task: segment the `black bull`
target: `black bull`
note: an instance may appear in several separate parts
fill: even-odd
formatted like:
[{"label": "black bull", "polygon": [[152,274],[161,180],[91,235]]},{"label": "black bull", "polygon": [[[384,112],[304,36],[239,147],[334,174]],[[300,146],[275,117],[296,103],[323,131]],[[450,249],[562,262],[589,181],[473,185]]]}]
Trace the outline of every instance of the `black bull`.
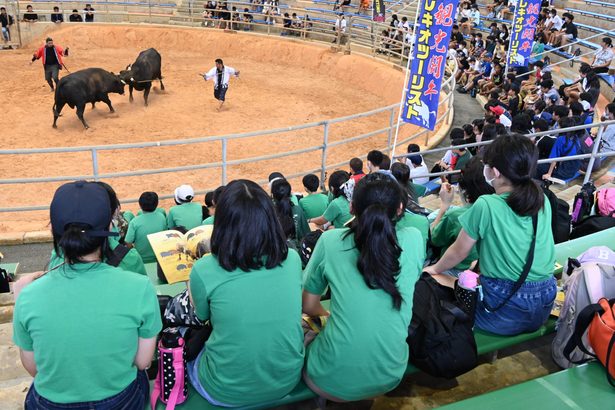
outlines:
[{"label": "black bull", "polygon": [[109,93],[115,93],[124,94],[124,88],[125,84],[120,80],[119,76],[100,68],[89,68],[72,73],[62,78],[57,86],[55,94],[55,102],[53,107],[54,117],[53,127],[57,128],[56,122],[65,104],[67,104],[72,108],[77,108],[77,115],[86,129],[89,128],[83,116],[86,104],[91,103],[93,107],[96,102],[101,101],[107,104],[112,113],[114,110],[108,96]]},{"label": "black bull", "polygon": [[154,48],[150,48],[141,52],[134,63],[127,66],[126,70],[120,71],[120,77],[125,83],[129,85],[129,101],[133,102],[133,88],[139,91],[144,91],[145,106],[148,106],[148,97],[150,92],[152,81],[156,79],[160,81],[161,90],[165,89],[162,79],[161,70],[161,56]]}]

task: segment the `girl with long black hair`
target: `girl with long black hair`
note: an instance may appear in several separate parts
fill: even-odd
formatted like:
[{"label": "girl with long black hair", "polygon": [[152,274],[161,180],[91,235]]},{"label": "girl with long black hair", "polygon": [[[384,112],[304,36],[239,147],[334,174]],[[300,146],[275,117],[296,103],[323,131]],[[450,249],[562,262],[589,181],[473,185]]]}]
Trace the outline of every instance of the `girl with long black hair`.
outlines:
[{"label": "girl with long black hair", "polygon": [[188,363],[188,372],[191,382],[198,393],[215,406],[234,407],[262,403],[282,398],[292,390],[300,380],[304,359],[303,332],[301,328],[301,261],[299,255],[288,246],[271,199],[263,189],[252,181],[236,180],[227,185],[218,201],[211,240],[211,253],[198,260],[192,268],[189,283],[190,299],[200,321],[210,320],[213,331],[196,359]]},{"label": "girl with long black hair", "polygon": [[[421,234],[414,228],[397,229],[396,223],[404,211],[404,201],[399,184],[384,173],[373,173],[360,180],[354,190],[351,206],[355,219],[348,228],[327,231],[321,236],[304,273],[303,311],[310,316],[329,316],[326,326],[308,347],[304,378],[309,387],[321,396],[334,401],[352,401],[375,396],[394,389],[402,379],[408,360],[407,332],[412,313],[414,287],[423,266],[425,255]],[[320,303],[320,297],[329,286],[331,290],[330,316]]]},{"label": "girl with long black hair", "polygon": [[[538,151],[529,139],[520,135],[504,135],[497,138],[486,150],[483,157],[484,168],[483,172],[486,182],[494,187],[496,194],[480,196],[471,208],[458,219],[462,228],[457,239],[438,262],[425,270],[450,285],[450,278],[438,274],[453,268],[466,258],[474,246],[478,243],[483,300],[479,301],[476,311],[476,327],[496,334],[509,335],[535,331],[546,321],[550,313],[557,290],[553,270],[555,260],[554,241],[551,226],[551,209],[540,186],[531,178],[535,173]],[[527,264],[530,269],[523,281],[523,274]]]}]

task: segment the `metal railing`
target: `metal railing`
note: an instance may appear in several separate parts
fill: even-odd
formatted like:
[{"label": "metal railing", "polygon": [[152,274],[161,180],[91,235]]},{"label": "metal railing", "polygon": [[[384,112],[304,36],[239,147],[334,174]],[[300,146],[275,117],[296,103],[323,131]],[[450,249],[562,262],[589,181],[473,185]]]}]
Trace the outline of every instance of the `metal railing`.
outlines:
[{"label": "metal railing", "polygon": [[[615,151],[609,151],[599,152],[604,132],[608,126],[615,126],[615,120],[611,120],[594,124],[577,126],[561,129],[557,129],[525,135],[529,138],[533,138],[543,136],[553,136],[581,130],[598,128],[592,147],[592,152],[590,153],[542,159],[538,160],[538,164],[544,164],[556,162],[563,162],[577,160],[589,159],[584,178],[583,183],[587,183],[591,178],[596,158],[606,158],[615,156]],[[454,149],[459,149],[475,147],[483,147],[491,144],[493,140],[452,146],[442,147],[425,150],[417,152],[395,155],[394,159],[402,159],[410,156],[421,155],[432,153],[443,152]],[[420,177],[438,177],[461,173],[461,170],[454,170],[434,173],[421,174]]]},{"label": "metal railing", "polygon": [[[8,155],[27,156],[42,154],[89,153],[92,172],[88,174],[65,175],[22,178],[10,178],[0,179],[0,185],[30,184],[37,183],[53,183],[83,179],[91,179],[95,180],[130,177],[209,169],[220,169],[220,184],[227,184],[229,167],[250,163],[254,165],[255,170],[259,170],[259,163],[274,159],[290,157],[308,153],[320,153],[320,167],[285,175],[290,179],[318,171],[324,184],[327,170],[338,168],[347,165],[348,157],[342,162],[332,163],[331,149],[378,136],[386,137],[386,144],[379,142],[377,147],[387,152],[391,152],[396,121],[399,109],[399,103],[388,106],[361,113],[333,119],[293,126],[260,131],[185,139],[177,139],[123,144],[21,149],[0,149],[0,157]],[[201,144],[204,143],[220,143],[220,161],[170,167],[105,173],[100,171],[100,154],[105,152],[146,149],[164,149],[172,146]],[[302,130],[317,130],[321,135],[321,142],[315,145],[304,146],[285,152],[237,159],[229,158],[229,142],[246,138],[268,135],[275,136]],[[438,108],[439,115],[435,127],[451,124],[457,62],[451,59],[447,71],[447,76],[442,86],[442,93]],[[340,124],[351,123],[360,119],[373,117],[379,115],[387,115],[387,126],[354,135],[347,135],[341,140],[331,141],[331,127]],[[382,59],[373,50],[363,45],[355,45],[353,39],[367,34],[371,38],[373,34],[349,24],[347,33],[348,39],[344,46],[346,51]],[[47,205],[33,206],[0,207],[0,212],[18,212],[47,210]],[[422,130],[398,141],[397,146],[424,137],[426,145],[433,132],[428,130]],[[268,34],[278,34],[282,28],[250,22],[249,27],[258,26]],[[318,33],[326,36],[323,41],[330,43],[330,39],[335,39],[339,46],[342,42],[342,35],[331,31],[329,23],[329,33]],[[313,32],[304,27],[300,30],[305,36],[300,38],[318,41]],[[402,54],[391,62],[405,70],[405,56]],[[132,198],[121,201],[123,203],[137,203],[137,199]],[[160,196],[160,199],[170,199],[172,195]],[[267,180],[256,181],[264,185]],[[140,158],[144,154],[134,154]],[[200,189],[197,194],[206,192]],[[83,23],[91,25],[97,23]]]}]

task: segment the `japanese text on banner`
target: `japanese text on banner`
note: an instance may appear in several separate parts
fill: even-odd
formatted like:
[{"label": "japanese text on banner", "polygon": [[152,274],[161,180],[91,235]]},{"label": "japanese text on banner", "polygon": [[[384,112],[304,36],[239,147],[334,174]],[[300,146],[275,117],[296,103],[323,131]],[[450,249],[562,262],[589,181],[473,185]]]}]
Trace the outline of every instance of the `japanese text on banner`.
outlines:
[{"label": "japanese text on banner", "polygon": [[419,7],[420,13],[417,21],[416,32],[416,40],[410,70],[410,75],[406,88],[403,109],[401,116],[402,120],[431,130],[435,128],[440,91],[445,69],[448,48],[457,2],[449,2],[442,0],[419,0]]},{"label": "japanese text on banner", "polygon": [[515,13],[511,28],[509,50],[507,63],[509,67],[527,66],[528,65],[534,41],[536,27],[541,4],[541,0],[519,0]]}]

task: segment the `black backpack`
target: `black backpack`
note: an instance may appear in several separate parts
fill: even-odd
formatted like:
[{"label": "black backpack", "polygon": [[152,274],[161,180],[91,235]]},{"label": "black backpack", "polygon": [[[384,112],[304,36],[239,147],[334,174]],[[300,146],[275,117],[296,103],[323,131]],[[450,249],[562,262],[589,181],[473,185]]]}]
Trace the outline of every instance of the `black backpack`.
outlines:
[{"label": "black backpack", "polygon": [[606,216],[595,215],[586,218],[574,227],[570,235],[570,239],[575,239],[598,232],[603,230],[615,227],[615,217],[610,217]]},{"label": "black backpack", "polygon": [[572,225],[575,226],[582,222],[587,216],[589,216],[594,204],[594,196],[596,188],[591,180],[583,185],[580,191],[576,194],[573,202],[573,206],[571,218]]},{"label": "black backpack", "polygon": [[549,189],[547,184],[543,184],[543,190],[551,206],[552,216],[552,227],[553,237],[556,244],[570,240],[570,229],[571,225],[570,208],[567,202],[559,198]]},{"label": "black backpack", "polygon": [[454,378],[471,370],[477,366],[478,360],[477,348],[472,328],[474,324],[473,315],[465,311],[457,301],[453,289],[439,285],[429,274],[424,272],[416,284],[414,294],[412,319],[407,340],[410,351],[410,362],[423,371],[433,376],[448,378]]},{"label": "black backpack", "polygon": [[302,262],[302,266],[304,269],[307,265],[315,248],[317,242],[321,236],[323,232],[320,230],[315,230],[306,234],[302,240],[299,246],[299,254]]}]

